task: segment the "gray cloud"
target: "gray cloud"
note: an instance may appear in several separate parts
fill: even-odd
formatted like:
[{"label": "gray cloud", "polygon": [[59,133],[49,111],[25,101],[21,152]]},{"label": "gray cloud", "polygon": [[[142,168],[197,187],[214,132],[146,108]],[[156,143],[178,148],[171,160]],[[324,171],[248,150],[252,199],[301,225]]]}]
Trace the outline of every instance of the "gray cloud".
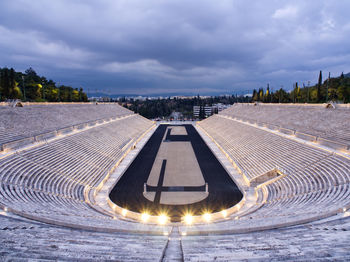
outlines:
[{"label": "gray cloud", "polygon": [[133,0],[117,1],[112,0],[92,1],[2,0],[0,4],[0,10],[4,10],[0,19],[0,66],[13,67],[18,70],[24,70],[31,66],[40,73],[60,82],[91,90],[105,90],[111,93],[189,93],[245,93],[250,90],[264,86],[269,82],[273,87],[290,86],[296,81],[309,81],[316,82],[319,70],[330,71],[334,74],[350,71],[350,20],[347,13],[350,7],[350,2],[345,0],[333,1],[215,1],[137,1]]}]

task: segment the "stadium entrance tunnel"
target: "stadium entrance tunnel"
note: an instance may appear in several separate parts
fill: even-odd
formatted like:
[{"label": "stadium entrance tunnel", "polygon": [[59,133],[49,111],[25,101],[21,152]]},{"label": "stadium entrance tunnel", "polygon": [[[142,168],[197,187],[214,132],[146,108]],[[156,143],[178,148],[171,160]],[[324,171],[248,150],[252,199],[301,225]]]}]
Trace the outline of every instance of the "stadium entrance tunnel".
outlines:
[{"label": "stadium entrance tunnel", "polygon": [[153,216],[164,214],[174,222],[179,222],[187,213],[196,216],[200,216],[206,213],[213,213],[228,209],[237,204],[243,197],[242,193],[218,160],[192,125],[166,125],[160,124],[156,130],[112,190],[109,196],[112,202],[123,209],[142,214],[146,213]]}]

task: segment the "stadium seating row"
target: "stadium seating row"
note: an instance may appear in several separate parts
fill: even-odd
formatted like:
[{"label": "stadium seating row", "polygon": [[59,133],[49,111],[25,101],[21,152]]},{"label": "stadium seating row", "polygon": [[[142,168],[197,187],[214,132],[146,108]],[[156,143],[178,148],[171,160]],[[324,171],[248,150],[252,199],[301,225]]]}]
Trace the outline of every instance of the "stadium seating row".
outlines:
[{"label": "stadium seating row", "polygon": [[[40,220],[54,222],[58,224],[76,225],[88,228],[92,225],[95,229],[99,227],[123,230],[129,229],[128,223],[100,213],[90,207],[89,202],[84,195],[86,190],[94,191],[99,184],[120,160],[126,151],[132,146],[134,141],[153,125],[152,122],[138,115],[131,115],[127,117],[75,133],[70,133],[59,139],[53,140],[43,144],[9,154],[0,159],[0,204],[7,209],[28,217],[32,217]],[[140,229],[148,227],[145,225],[139,225]]]},{"label": "stadium seating row", "polygon": [[328,108],[324,105],[311,105],[297,104],[293,105],[275,104],[235,104],[228,109],[221,112],[224,115],[248,121],[252,123],[259,123],[271,126],[272,129],[279,127],[299,132],[305,136],[322,138],[326,140],[334,141],[335,143],[349,147],[350,145],[350,107],[338,105],[334,108]]},{"label": "stadium seating row", "polygon": [[63,133],[71,130],[72,127],[79,128],[79,125],[93,123],[111,118],[120,117],[132,114],[132,112],[115,104],[76,104],[62,104],[41,105],[26,105],[23,107],[18,107],[0,106],[0,147],[1,145],[15,141],[25,140],[29,138],[33,138],[39,135],[44,136],[44,134],[55,136],[54,132],[58,132]]},{"label": "stadium seating row", "polygon": [[211,230],[220,231],[251,228],[252,218],[257,229],[280,224],[282,220],[285,225],[293,221],[300,221],[334,214],[349,207],[350,189],[350,159],[313,147],[298,142],[222,116],[218,115],[208,118],[198,124],[218,143],[240,170],[241,174],[246,177],[246,181],[250,181],[276,167],[288,173],[273,182],[260,185],[264,192],[269,193],[263,206],[253,213],[236,219],[205,226],[198,226],[194,228],[181,228],[185,231],[201,231],[206,232]]}]

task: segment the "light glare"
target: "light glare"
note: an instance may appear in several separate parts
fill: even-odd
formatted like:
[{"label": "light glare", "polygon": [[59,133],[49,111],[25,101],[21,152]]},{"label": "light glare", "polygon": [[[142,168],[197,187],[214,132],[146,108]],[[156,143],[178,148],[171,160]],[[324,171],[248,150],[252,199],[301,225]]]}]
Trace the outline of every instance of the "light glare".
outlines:
[{"label": "light glare", "polygon": [[162,215],[159,215],[158,219],[158,223],[161,225],[163,225],[167,223],[168,219],[168,217],[164,214],[160,214]]},{"label": "light glare", "polygon": [[149,220],[150,215],[147,213],[142,213],[141,218],[142,222],[147,222],[148,218]]},{"label": "light glare", "polygon": [[226,218],[227,216],[227,211],[226,210],[222,210],[221,212],[223,217]]},{"label": "light glare", "polygon": [[122,215],[125,217],[127,214],[127,210],[125,209],[122,210]]},{"label": "light glare", "polygon": [[184,220],[187,225],[191,225],[193,221],[193,216],[190,214],[186,214],[184,218]]},{"label": "light glare", "polygon": [[209,213],[205,213],[203,216],[203,217],[206,222],[210,222],[211,218],[211,215]]}]

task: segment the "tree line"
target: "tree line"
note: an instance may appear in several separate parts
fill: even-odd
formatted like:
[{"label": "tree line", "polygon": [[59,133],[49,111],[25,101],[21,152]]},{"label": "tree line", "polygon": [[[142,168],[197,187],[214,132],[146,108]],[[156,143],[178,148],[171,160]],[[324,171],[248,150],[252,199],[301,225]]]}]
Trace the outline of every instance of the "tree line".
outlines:
[{"label": "tree line", "polygon": [[88,101],[87,94],[83,91],[83,87],[79,89],[64,85],[57,85],[53,80],[49,80],[44,77],[37,74],[34,69],[30,68],[25,71],[25,73],[17,72],[12,68],[10,69],[6,68],[0,68],[0,101],[5,101],[9,99],[19,99],[23,101],[46,102],[84,102]]},{"label": "tree line", "polygon": [[172,112],[180,112],[185,118],[189,119],[193,118],[193,106],[210,106],[216,103],[231,104],[238,102],[251,102],[251,98],[242,96],[224,96],[202,97],[198,95],[190,98],[181,98],[177,97],[161,99],[148,99],[142,100],[130,98],[130,99],[123,98],[118,101],[125,107],[145,117],[150,119],[161,118],[168,118]]},{"label": "tree line", "polygon": [[288,92],[281,88],[275,91],[271,91],[268,84],[265,92],[263,88],[255,89],[253,90],[252,99],[253,103],[255,101],[269,103],[323,103],[331,101],[335,102],[350,103],[350,78],[348,75],[346,76],[342,73],[339,77],[331,78],[329,73],[328,78],[322,83],[322,71],[320,71],[318,81],[318,83],[312,86],[305,86],[305,83],[301,87],[298,82],[294,83],[292,91]]}]

